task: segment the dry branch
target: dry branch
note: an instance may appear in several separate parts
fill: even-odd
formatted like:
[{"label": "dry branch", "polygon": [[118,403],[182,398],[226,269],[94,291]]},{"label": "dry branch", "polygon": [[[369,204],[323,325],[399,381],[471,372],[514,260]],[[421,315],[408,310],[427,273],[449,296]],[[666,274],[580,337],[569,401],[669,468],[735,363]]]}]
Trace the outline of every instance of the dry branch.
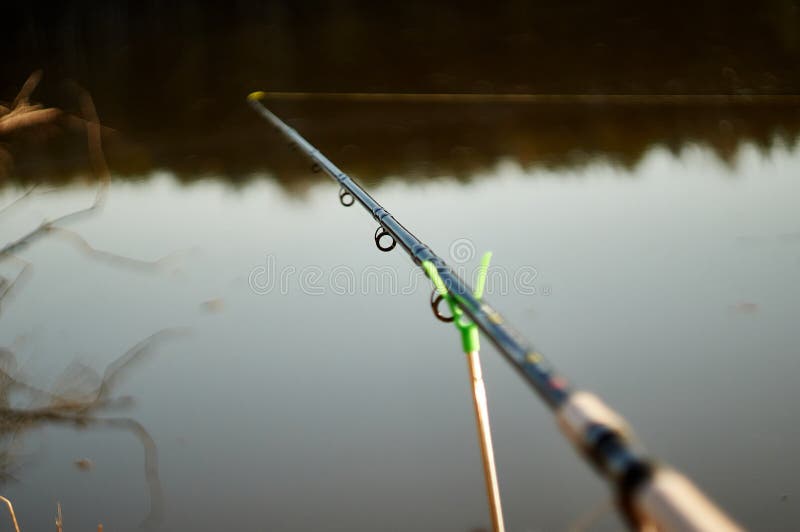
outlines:
[{"label": "dry branch", "polygon": [[[165,337],[176,334],[181,329],[166,329],[152,335],[134,346],[107,366],[97,385],[87,390],[71,389],[78,395],[42,390],[28,383],[16,373],[16,359],[10,350],[0,348],[0,436],[10,436],[12,442],[25,432],[49,423],[68,424],[76,427],[99,426],[126,430],[134,434],[144,447],[144,471],[150,496],[150,511],[142,525],[148,527],[159,522],[163,509],[163,494],[158,473],[158,457],[155,443],[145,428],[137,421],[124,417],[105,417],[100,415],[117,401],[111,397],[113,387],[128,369],[151,352],[154,344]],[[151,262],[138,260],[95,249],[79,234],[58,225],[92,214],[104,206],[110,183],[110,173],[102,147],[102,128],[92,99],[86,91],[78,87],[82,118],[71,117],[73,123],[79,123],[86,130],[89,159],[98,186],[92,203],[86,207],[43,222],[31,231],[0,247],[0,260],[19,260],[25,265],[12,282],[0,276],[0,303],[4,300],[15,286],[29,273],[31,264],[13,254],[47,235],[57,235],[67,240],[92,257],[120,264],[146,269],[158,268],[170,256]],[[9,108],[0,106],[0,135],[51,121],[62,112],[30,103],[29,98],[41,79],[41,71],[36,71],[28,79]],[[10,397],[13,390],[22,391],[43,405],[18,408],[10,406]],[[6,470],[10,463],[11,451],[0,449],[0,477],[6,476]],[[32,187],[0,210],[1,215],[32,194],[36,187]],[[0,164],[11,155],[0,146]],[[67,368],[62,379],[69,386]],[[14,507],[6,500],[12,515]],[[84,375],[92,370],[80,368]],[[59,507],[58,527],[61,522]]]},{"label": "dry branch", "polygon": [[14,526],[15,532],[20,532],[20,529],[18,523],[13,506],[10,500],[5,497],[0,496],[0,501],[4,502],[8,508]]},{"label": "dry branch", "polygon": [[[5,360],[0,360],[5,367],[0,369],[0,435],[10,435],[14,441],[24,433],[49,423],[65,424],[80,428],[93,426],[123,429],[135,435],[144,448],[144,472],[150,498],[150,510],[142,525],[146,527],[156,524],[163,514],[163,491],[159,480],[157,448],[153,439],[144,427],[132,418],[122,417],[101,417],[102,409],[112,403],[110,395],[114,385],[123,375],[124,371],[150,353],[157,342],[183,332],[183,329],[165,329],[154,334],[138,343],[107,366],[99,386],[82,394],[82,399],[71,398],[57,392],[42,391],[14,375],[15,359],[10,351],[4,350]],[[49,399],[47,406],[27,408],[13,408],[8,403],[8,398],[12,389],[21,389],[45,396]]]},{"label": "dry branch", "polygon": [[10,107],[0,106],[0,135],[8,134],[21,129],[53,122],[62,112],[57,109],[44,107],[39,104],[29,104],[29,98],[41,79],[42,72],[39,70],[32,73],[28,78],[15,98]]},{"label": "dry branch", "polygon": [[0,216],[18,204],[25,199],[34,192],[34,191],[38,186],[38,184],[34,184],[25,191],[25,192],[10,203],[0,209]]}]

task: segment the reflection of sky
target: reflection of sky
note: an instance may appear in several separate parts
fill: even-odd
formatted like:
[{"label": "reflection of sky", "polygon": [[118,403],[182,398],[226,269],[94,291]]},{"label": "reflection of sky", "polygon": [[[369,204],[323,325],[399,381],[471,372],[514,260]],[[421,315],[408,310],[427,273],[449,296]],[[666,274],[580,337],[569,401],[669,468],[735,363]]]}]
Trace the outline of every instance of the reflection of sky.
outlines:
[{"label": "reflection of sky", "polygon": [[[34,383],[46,387],[70,361],[78,359],[99,370],[135,343],[160,328],[189,324],[192,334],[163,343],[155,356],[132,369],[115,393],[136,397],[129,412],[150,431],[158,446],[167,508],[164,530],[260,529],[409,529],[466,530],[487,522],[464,363],[454,331],[431,319],[423,286],[415,295],[306,296],[295,286],[286,294],[254,295],[247,287],[248,273],[274,255],[279,268],[391,266],[405,279],[412,266],[402,253],[381,254],[372,243],[373,222],[358,207],[346,211],[338,203],[334,184],[322,181],[303,198],[289,197],[268,179],[236,191],[212,180],[181,187],[165,174],[144,182],[115,184],[102,214],[71,226],[97,248],[151,261],[184,250],[157,273],[146,273],[91,260],[60,239],[41,240],[21,254],[35,265],[32,277],[3,308],[0,345],[14,345],[21,365]],[[706,150],[687,149],[678,157],[653,149],[631,175],[608,165],[591,165],[577,172],[525,172],[511,160],[466,186],[447,180],[412,185],[392,178],[373,193],[401,221],[442,255],[457,238],[470,238],[478,251],[493,249],[495,265],[511,270],[530,265],[537,269],[537,295],[490,294],[490,300],[576,383],[597,391],[629,418],[654,453],[684,469],[746,524],[781,530],[799,519],[794,451],[800,443],[793,404],[800,398],[796,389],[800,266],[799,153],[775,148],[767,155],[747,147],[733,167],[725,166]],[[88,529],[99,520],[113,530],[132,530],[147,511],[141,449],[133,436],[99,429],[81,432],[61,428],[27,433],[16,483],[4,487],[28,529],[43,529],[60,499],[73,529]],[[562,439],[536,397],[487,343],[484,363],[509,530],[561,529],[602,499],[605,491]],[[9,239],[46,218],[92,199],[88,189],[41,195],[5,215],[0,239]],[[96,463],[91,473],[78,472],[70,462],[85,455]],[[224,305],[212,313],[201,303],[220,297]],[[6,190],[3,205],[15,196]]]}]

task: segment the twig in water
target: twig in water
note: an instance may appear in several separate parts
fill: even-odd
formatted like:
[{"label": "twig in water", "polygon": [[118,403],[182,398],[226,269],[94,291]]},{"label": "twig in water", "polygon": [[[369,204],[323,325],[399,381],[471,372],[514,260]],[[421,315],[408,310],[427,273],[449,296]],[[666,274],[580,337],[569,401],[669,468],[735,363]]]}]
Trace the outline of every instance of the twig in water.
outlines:
[{"label": "twig in water", "polygon": [[0,105],[0,135],[10,133],[19,129],[51,122],[61,114],[60,110],[53,108],[46,108],[41,105],[29,103],[29,97],[39,83],[42,74],[41,70],[37,70],[29,76],[9,108]]},{"label": "twig in water", "polygon": [[171,253],[154,261],[147,261],[116,254],[95,248],[84,238],[77,232],[61,227],[51,226],[46,230],[53,234],[59,236],[75,245],[86,254],[95,259],[99,260],[103,260],[117,265],[130,267],[142,270],[153,270],[161,268],[163,265],[180,252]]},{"label": "twig in water", "polygon": [[0,215],[6,212],[26,198],[40,185],[35,184],[30,187],[20,196],[7,205],[0,209]]},{"label": "twig in water", "polygon": [[28,233],[0,248],[0,259],[9,254],[28,246],[34,241],[42,236],[53,226],[58,223],[63,223],[75,218],[86,215],[102,207],[105,201],[110,182],[110,173],[103,154],[101,132],[95,107],[90,95],[81,88],[81,105],[82,111],[87,117],[87,140],[89,154],[93,169],[98,179],[98,186],[94,201],[87,207],[58,217],[49,221],[45,220],[37,227]]},{"label": "twig in water", "polygon": [[11,293],[21,284],[28,279],[32,265],[31,263],[19,257],[12,255],[7,257],[22,263],[22,268],[12,280],[9,280],[5,278],[0,278],[0,313],[2,310],[2,304]]}]

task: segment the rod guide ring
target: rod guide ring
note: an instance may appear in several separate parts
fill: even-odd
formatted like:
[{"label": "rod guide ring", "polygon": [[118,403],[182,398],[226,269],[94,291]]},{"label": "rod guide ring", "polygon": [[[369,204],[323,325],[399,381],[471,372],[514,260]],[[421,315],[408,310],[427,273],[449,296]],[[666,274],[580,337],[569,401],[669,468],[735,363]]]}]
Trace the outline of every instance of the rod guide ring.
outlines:
[{"label": "rod guide ring", "polygon": [[355,200],[352,194],[347,190],[343,188],[340,188],[339,193],[339,199],[341,204],[346,207],[350,207],[354,204]]},{"label": "rod guide ring", "polygon": [[430,303],[434,316],[439,320],[446,323],[450,323],[454,321],[454,316],[447,316],[443,314],[439,311],[439,307],[440,303],[444,300],[444,297],[439,293],[437,289],[434,289],[431,294]]},{"label": "rod guide ring", "polygon": [[[396,246],[396,242],[393,236],[381,225],[377,229],[375,233],[374,238],[376,245],[380,250],[384,252],[388,252],[392,250]],[[383,237],[387,237],[391,240],[390,244],[386,245],[381,245],[381,240]]]}]

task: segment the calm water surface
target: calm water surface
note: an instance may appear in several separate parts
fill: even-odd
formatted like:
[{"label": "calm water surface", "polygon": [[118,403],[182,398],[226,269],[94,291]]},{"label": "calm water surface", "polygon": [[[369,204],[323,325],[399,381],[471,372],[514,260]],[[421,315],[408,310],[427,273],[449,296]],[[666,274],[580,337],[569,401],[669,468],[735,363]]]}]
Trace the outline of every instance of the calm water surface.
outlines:
[{"label": "calm water surface", "polygon": [[[185,328],[152,344],[152,351],[118,373],[110,394],[131,400],[97,412],[97,417],[133,418],[151,435],[158,456],[148,485],[143,440],[128,426],[33,424],[2,440],[6,459],[3,494],[12,499],[26,530],[47,530],[60,500],[68,530],[87,530],[100,521],[110,530],[134,530],[162,505],[161,530],[472,530],[488,526],[465,362],[454,331],[431,317],[427,304],[429,290],[402,252],[380,253],[372,242],[373,223],[361,209],[342,209],[334,185],[322,177],[301,194],[289,193],[266,174],[237,189],[214,177],[183,186],[169,172],[155,172],[132,181],[114,181],[103,212],[68,225],[97,249],[149,262],[168,257],[152,268],[89,253],[62,235],[47,236],[19,254],[32,265],[28,278],[3,302],[0,344],[13,351],[19,376],[40,389],[58,389],[66,369],[76,380],[104,369],[134,345],[162,328]],[[798,399],[800,287],[800,151],[778,142],[767,150],[745,144],[725,163],[707,149],[690,144],[675,154],[656,146],[629,170],[600,161],[562,170],[524,169],[510,156],[464,183],[450,178],[428,181],[389,175],[371,192],[433,248],[470,272],[483,250],[494,250],[494,273],[487,297],[579,386],[595,390],[626,415],[653,453],[684,470],[748,527],[789,531],[800,519]],[[563,440],[541,402],[488,343],[484,359],[501,486],[510,531],[565,530],[608,500],[607,490]],[[0,237],[9,241],[42,221],[91,202],[93,188],[77,186],[35,195],[3,215]],[[607,512],[593,527],[618,530],[620,522]],[[2,205],[14,199],[22,189],[4,188]],[[3,275],[11,277],[22,264],[5,262]],[[9,397],[16,406],[28,405],[25,393]],[[87,472],[73,464],[84,457],[93,464]]]},{"label": "calm water surface", "polygon": [[[454,329],[434,320],[428,307],[429,287],[402,252],[380,253],[373,244],[374,223],[362,210],[341,208],[334,183],[313,172],[243,102],[255,88],[270,91],[568,95],[561,103],[515,104],[500,102],[270,100],[271,108],[356,178],[424,241],[469,277],[484,249],[495,251],[487,297],[577,385],[597,392],[629,419],[652,453],[686,472],[750,529],[795,530],[800,519],[799,329],[800,287],[800,10],[795,2],[705,2],[695,5],[500,2],[492,5],[239,0],[223,4],[66,0],[53,5],[19,2],[5,9],[0,101],[11,102],[32,70],[45,71],[32,100],[67,112],[52,125],[0,138],[0,210],[37,182],[37,192],[0,215],[0,242],[11,242],[43,221],[91,203],[84,128],[68,114],[83,114],[75,81],[91,94],[103,124],[103,146],[114,177],[104,209],[67,226],[76,233],[54,232],[0,262],[2,279],[24,275],[0,303],[0,493],[13,501],[24,532],[52,529],[57,501],[64,507],[64,531],[161,529],[166,531],[269,530],[425,530],[473,532],[489,526],[465,363]],[[539,399],[488,344],[483,356],[508,531],[575,530],[609,501],[608,489],[566,443]],[[106,374],[108,395],[90,409],[85,425],[42,415],[50,393],[86,402]],[[613,512],[604,512],[591,530],[622,529]],[[619,101],[580,102],[580,95],[624,95]],[[8,407],[29,409],[27,419],[11,416]]]}]

